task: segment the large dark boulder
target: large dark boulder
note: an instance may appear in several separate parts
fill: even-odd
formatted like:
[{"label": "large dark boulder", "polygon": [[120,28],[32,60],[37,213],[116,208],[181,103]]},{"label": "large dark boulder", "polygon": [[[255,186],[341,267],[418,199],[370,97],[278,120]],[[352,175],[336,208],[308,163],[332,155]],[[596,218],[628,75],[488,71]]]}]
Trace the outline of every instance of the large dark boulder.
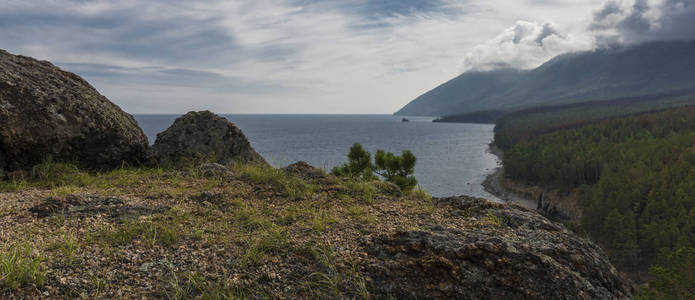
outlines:
[{"label": "large dark boulder", "polygon": [[264,159],[252,148],[248,140],[241,130],[228,120],[209,111],[201,111],[197,112],[190,112],[176,119],[168,129],[158,134],[155,142],[152,148],[156,159],[162,165],[176,165],[196,162],[200,160],[211,160],[218,163],[227,164],[234,162],[250,162],[265,163]]},{"label": "large dark boulder", "polygon": [[520,207],[464,197],[452,197],[434,201],[438,207],[443,207],[458,221],[414,230],[405,230],[377,237],[367,245],[368,258],[366,272],[369,276],[368,281],[376,298],[417,299],[629,299],[632,291],[629,282],[616,271],[600,248],[593,243],[574,234],[534,212]]},{"label": "large dark boulder", "polygon": [[77,162],[80,166],[93,169],[106,169],[119,166],[124,162],[135,163],[142,161],[145,157],[148,142],[146,137],[133,117],[123,111],[76,74],[64,71],[46,61],[39,61],[29,57],[13,55],[0,49],[0,173],[31,168],[34,165],[47,160]]}]

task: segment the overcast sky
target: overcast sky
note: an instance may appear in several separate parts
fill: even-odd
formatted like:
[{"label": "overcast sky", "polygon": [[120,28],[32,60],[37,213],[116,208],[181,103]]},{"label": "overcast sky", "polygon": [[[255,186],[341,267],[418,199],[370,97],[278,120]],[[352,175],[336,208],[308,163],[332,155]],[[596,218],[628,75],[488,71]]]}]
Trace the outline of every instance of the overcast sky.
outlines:
[{"label": "overcast sky", "polygon": [[129,0],[115,1],[85,0],[2,0],[0,4],[0,49],[47,60],[84,77],[102,93],[130,113],[160,113],[207,109],[222,113],[391,113],[422,93],[465,71],[486,70],[503,67],[532,68],[559,54],[661,39],[695,39],[695,0],[336,0],[239,1],[205,0]]}]

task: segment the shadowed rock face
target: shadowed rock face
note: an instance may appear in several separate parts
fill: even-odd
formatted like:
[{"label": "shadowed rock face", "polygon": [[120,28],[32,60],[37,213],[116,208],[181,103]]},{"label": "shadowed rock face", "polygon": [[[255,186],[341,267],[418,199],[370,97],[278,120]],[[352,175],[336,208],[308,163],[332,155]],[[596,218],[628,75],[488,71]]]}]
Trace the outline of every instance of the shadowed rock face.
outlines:
[{"label": "shadowed rock face", "polygon": [[469,219],[494,223],[497,230],[491,230],[487,227],[465,229],[435,225],[415,231],[402,231],[376,238],[367,247],[371,257],[368,269],[369,281],[376,289],[375,294],[398,299],[440,298],[453,299],[630,299],[630,289],[626,280],[619,275],[600,248],[591,242],[581,238],[532,211],[519,207],[463,197],[453,197],[438,200],[437,205],[446,208],[453,215]]},{"label": "shadowed rock face", "polygon": [[228,120],[208,111],[201,111],[197,112],[190,112],[176,119],[168,129],[158,134],[153,147],[154,156],[160,164],[169,165],[190,162],[200,159],[212,158],[216,163],[227,164],[238,161],[243,162],[253,162],[266,163],[263,159],[251,146],[248,140],[241,130]]},{"label": "shadowed rock face", "polygon": [[30,168],[34,165],[47,160],[76,162],[82,167],[94,169],[106,169],[119,166],[124,162],[135,163],[144,160],[148,143],[146,137],[133,117],[123,111],[116,105],[100,94],[88,83],[77,75],[60,69],[46,61],[39,61],[29,57],[13,55],[0,49],[0,173]]}]

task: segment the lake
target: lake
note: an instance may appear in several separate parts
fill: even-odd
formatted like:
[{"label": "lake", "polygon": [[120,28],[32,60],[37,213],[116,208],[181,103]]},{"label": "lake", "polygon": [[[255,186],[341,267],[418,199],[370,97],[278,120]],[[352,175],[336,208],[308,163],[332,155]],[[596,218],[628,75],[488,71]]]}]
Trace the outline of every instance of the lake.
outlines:
[{"label": "lake", "polygon": [[[400,117],[388,115],[221,115],[237,125],[245,133],[255,150],[275,167],[281,167],[302,160],[314,166],[327,170],[346,161],[346,156],[351,145],[355,142],[361,143],[368,151],[375,153],[378,148],[398,154],[403,150],[410,149],[418,159],[415,168],[415,175],[423,189],[436,196],[468,195],[497,200],[497,198],[487,193],[481,185],[487,175],[500,165],[497,157],[488,152],[488,144],[492,141],[494,125],[450,123],[433,123],[431,118],[409,117],[410,122],[402,122]],[[148,115],[140,114],[134,116],[152,144],[156,138],[156,134],[170,126],[179,115]]]}]

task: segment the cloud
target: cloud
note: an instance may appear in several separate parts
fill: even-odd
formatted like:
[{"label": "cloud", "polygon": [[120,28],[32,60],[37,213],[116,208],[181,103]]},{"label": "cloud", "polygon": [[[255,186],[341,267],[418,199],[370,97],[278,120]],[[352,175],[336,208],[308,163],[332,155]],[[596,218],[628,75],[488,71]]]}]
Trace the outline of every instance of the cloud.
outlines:
[{"label": "cloud", "polygon": [[140,67],[127,67],[112,65],[81,63],[66,63],[56,62],[58,66],[92,79],[106,82],[110,85],[119,85],[130,84],[163,86],[172,85],[182,88],[188,87],[193,88],[201,88],[222,93],[235,93],[251,95],[256,94],[271,94],[285,92],[290,89],[280,82],[264,81],[251,81],[243,78],[225,75],[217,73],[197,70],[156,66]]},{"label": "cloud", "polygon": [[695,19],[695,3],[691,0],[607,0],[584,23],[576,25],[572,28],[564,29],[551,22],[519,21],[513,26],[506,29],[494,38],[472,48],[463,58],[462,70],[483,71],[502,68],[514,68],[527,69],[534,68],[554,57],[564,53],[633,44],[657,40],[695,40],[695,27],[693,23]]},{"label": "cloud", "polygon": [[592,40],[585,37],[563,32],[554,24],[549,22],[541,23],[522,21],[518,21],[515,25],[507,29],[500,35],[484,43],[473,48],[465,57],[462,64],[463,70],[482,71],[503,68],[515,68],[526,69],[533,68],[562,53],[592,49]]},{"label": "cloud", "polygon": [[[599,0],[530,0],[518,1],[496,0],[231,0],[91,0],[8,0],[0,2],[0,46],[11,52],[49,60],[81,75],[112,100],[130,112],[180,112],[199,107],[224,112],[322,113],[390,113],[421,93],[461,72],[459,63],[464,55],[463,68],[483,70],[502,67],[531,68],[558,54],[595,47],[599,35],[601,40],[632,41],[645,32],[655,36],[683,36],[691,32],[693,4],[674,0],[648,0],[641,7],[632,1],[615,1],[595,17],[590,13]],[[584,12],[585,19],[579,19],[577,12]]]},{"label": "cloud", "polygon": [[195,105],[226,112],[339,112],[343,113],[392,112],[415,95],[457,73],[452,63],[474,41],[459,39],[463,35],[480,38],[493,31],[476,29],[473,24],[493,24],[491,20],[468,19],[469,15],[479,13],[483,9],[471,0],[348,0],[305,1],[301,0],[267,0],[245,1],[207,0],[196,1],[166,0],[83,1],[57,0],[9,1],[0,2],[0,45],[10,51],[52,61],[83,76],[107,96],[128,111],[138,112],[157,111],[157,107],[171,111],[184,111]]},{"label": "cloud", "polygon": [[688,0],[609,0],[598,10],[594,12],[592,22],[588,28],[596,35],[598,46],[611,46],[617,44],[631,44],[654,40],[686,40],[695,39],[695,27],[692,22],[695,18],[695,2]]}]

